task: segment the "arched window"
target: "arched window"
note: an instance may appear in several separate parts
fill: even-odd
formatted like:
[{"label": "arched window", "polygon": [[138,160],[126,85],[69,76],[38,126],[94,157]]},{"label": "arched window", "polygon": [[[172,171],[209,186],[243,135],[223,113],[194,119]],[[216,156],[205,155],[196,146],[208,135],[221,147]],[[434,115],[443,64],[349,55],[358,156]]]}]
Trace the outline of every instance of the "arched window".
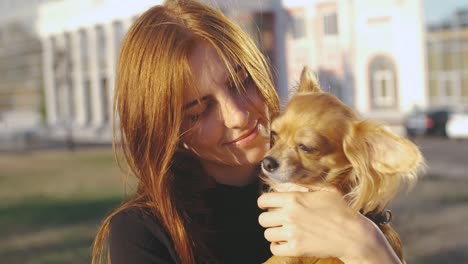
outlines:
[{"label": "arched window", "polygon": [[388,57],[384,56],[377,56],[370,61],[369,68],[369,82],[371,102],[371,109],[393,109],[397,108],[397,104],[398,100],[397,95],[397,79],[395,65]]}]

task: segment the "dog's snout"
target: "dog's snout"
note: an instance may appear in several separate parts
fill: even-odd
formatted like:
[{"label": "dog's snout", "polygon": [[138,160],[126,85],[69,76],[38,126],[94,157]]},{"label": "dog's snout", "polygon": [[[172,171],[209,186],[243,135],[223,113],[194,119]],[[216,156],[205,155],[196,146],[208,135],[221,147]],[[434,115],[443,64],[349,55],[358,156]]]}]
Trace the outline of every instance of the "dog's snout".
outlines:
[{"label": "dog's snout", "polygon": [[279,166],[278,162],[273,158],[268,156],[269,157],[265,157],[262,161],[262,168],[268,172],[274,172]]}]

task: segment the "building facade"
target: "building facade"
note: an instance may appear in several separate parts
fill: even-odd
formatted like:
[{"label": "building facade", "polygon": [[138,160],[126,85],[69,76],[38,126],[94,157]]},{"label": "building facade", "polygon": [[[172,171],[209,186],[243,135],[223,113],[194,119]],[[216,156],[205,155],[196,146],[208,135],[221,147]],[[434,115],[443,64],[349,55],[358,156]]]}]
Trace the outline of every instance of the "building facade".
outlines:
[{"label": "building facade", "polygon": [[[305,65],[311,66],[317,73],[324,89],[335,94],[346,103],[364,115],[378,119],[391,125],[401,125],[403,117],[412,107],[423,107],[427,106],[425,63],[424,31],[421,1],[385,0],[378,1],[370,0],[353,1],[349,0],[259,0],[253,1],[245,0],[223,1],[205,0],[219,8],[253,36],[271,63],[278,93],[284,106],[299,79],[300,72]],[[149,7],[163,2],[146,0],[135,1],[130,5],[124,1],[110,0],[64,0],[46,3],[40,6],[38,29],[41,37],[45,100],[47,108],[47,123],[58,136],[72,132],[75,139],[109,141],[111,137],[112,111],[116,57],[122,38],[136,17]]]},{"label": "building facade", "polygon": [[39,10],[40,19],[38,26],[43,49],[43,70],[45,94],[45,99],[47,106],[47,122],[51,132],[57,137],[72,137],[76,140],[109,142],[112,136],[112,110],[116,60],[120,44],[126,32],[138,15],[149,7],[163,1],[138,1],[129,5],[122,1],[70,0],[52,2],[42,5]]},{"label": "building facade", "polygon": [[22,1],[0,1],[0,136],[5,133],[14,133],[18,130],[38,126],[42,123],[42,114],[45,108],[42,98],[43,90],[41,50],[41,43],[36,31],[35,26],[38,18],[37,11],[38,6],[46,0],[24,0]]},{"label": "building facade", "polygon": [[459,106],[468,105],[468,9],[460,9],[450,18],[428,26],[427,40],[428,72],[428,80],[429,84],[428,89],[430,107],[435,108],[443,108],[450,107],[455,108]]}]

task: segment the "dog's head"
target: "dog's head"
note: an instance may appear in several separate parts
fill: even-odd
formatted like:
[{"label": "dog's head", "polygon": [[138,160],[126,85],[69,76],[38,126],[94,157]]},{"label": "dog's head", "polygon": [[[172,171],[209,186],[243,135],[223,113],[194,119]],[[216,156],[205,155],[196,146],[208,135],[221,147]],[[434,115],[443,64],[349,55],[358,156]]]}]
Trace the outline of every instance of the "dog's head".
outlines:
[{"label": "dog's head", "polygon": [[333,95],[323,92],[314,76],[308,68],[304,68],[298,90],[286,107],[283,114],[273,121],[271,135],[271,149],[262,162],[262,171],[269,179],[270,183],[293,183],[307,187],[318,187],[322,185],[332,185],[338,188],[349,200],[353,209],[368,212],[377,209],[383,209],[391,198],[395,195],[402,181],[413,182],[418,168],[423,164],[423,159],[417,147],[406,139],[391,132],[382,126],[370,121],[363,121],[348,107]]}]

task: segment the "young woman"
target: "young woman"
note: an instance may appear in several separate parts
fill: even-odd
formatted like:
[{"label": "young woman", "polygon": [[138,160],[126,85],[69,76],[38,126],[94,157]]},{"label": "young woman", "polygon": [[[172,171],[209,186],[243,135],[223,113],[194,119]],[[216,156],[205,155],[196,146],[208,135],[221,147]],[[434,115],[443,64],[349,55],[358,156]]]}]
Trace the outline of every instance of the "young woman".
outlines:
[{"label": "young woman", "polygon": [[[273,254],[294,256],[305,255],[340,257],[346,263],[400,263],[377,227],[364,217],[351,214],[341,196],[332,190],[307,193],[268,193],[258,197],[258,165],[269,146],[269,123],[279,112],[279,102],[274,89],[267,62],[250,38],[219,11],[192,0],[179,0],[149,9],[134,23],[123,42],[119,60],[116,84],[115,105],[120,127],[120,146],[128,169],[138,180],[138,188],[133,197],[116,209],[104,220],[94,243],[93,263],[102,263],[107,258],[116,263],[262,263]],[[275,212],[261,212],[260,208],[276,208]]]}]

